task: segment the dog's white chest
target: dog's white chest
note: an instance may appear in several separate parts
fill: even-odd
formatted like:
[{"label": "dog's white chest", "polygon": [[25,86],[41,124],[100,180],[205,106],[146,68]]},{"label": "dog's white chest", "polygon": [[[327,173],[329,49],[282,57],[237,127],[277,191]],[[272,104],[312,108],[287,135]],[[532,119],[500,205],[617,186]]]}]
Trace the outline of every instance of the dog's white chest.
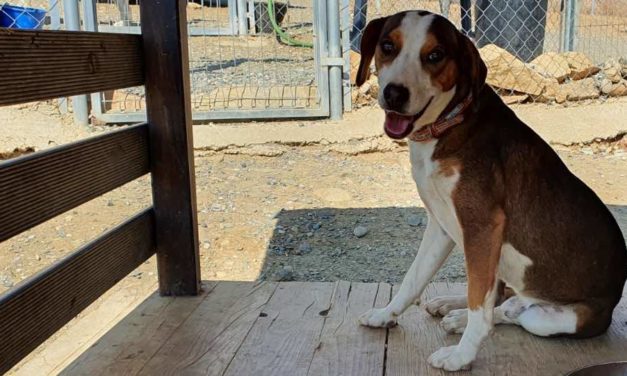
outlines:
[{"label": "dog's white chest", "polygon": [[417,186],[421,198],[429,210],[432,217],[431,220],[436,220],[455,242],[459,247],[463,247],[463,236],[452,199],[452,194],[459,178],[459,172],[456,171],[451,174],[443,174],[440,170],[438,162],[432,160],[432,155],[437,141],[424,142],[420,143],[410,141],[409,145],[412,168],[412,175]]}]

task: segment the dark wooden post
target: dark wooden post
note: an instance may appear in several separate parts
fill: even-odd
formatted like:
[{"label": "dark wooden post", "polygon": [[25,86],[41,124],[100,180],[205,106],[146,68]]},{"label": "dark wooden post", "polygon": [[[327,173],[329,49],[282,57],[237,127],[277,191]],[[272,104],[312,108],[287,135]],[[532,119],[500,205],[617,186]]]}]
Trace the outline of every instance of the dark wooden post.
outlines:
[{"label": "dark wooden post", "polygon": [[141,0],[141,25],[145,66],[145,82],[150,141],[152,181],[156,228],[156,240],[160,294],[165,295],[194,295],[199,292],[200,280],[196,203],[191,116],[186,14],[187,0]]}]

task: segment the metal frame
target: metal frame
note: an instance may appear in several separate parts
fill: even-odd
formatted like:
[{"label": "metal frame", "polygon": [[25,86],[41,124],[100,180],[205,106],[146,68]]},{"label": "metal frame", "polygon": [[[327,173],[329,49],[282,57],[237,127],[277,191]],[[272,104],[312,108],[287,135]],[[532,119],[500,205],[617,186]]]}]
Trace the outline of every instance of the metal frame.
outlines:
[{"label": "metal frame", "polygon": [[[317,84],[317,94],[320,101],[320,108],[286,108],[234,109],[194,112],[192,116],[193,120],[198,122],[209,121],[227,121],[234,120],[238,121],[253,120],[322,118],[341,119],[343,111],[343,107],[348,101],[350,105],[350,90],[344,91],[342,77],[343,71],[347,64],[342,54],[342,41],[340,27],[340,8],[338,0],[312,0],[313,10],[313,18],[315,80]],[[95,119],[108,123],[130,123],[146,121],[146,112],[125,112],[109,113],[104,112],[102,93],[94,93],[92,97],[92,113]],[[86,19],[86,27],[93,31],[103,31],[101,26],[98,29],[95,17]],[[242,28],[242,22],[248,22],[248,12],[238,12],[236,27]],[[190,36],[195,35],[193,28],[188,28]],[[230,0],[237,2],[238,6],[247,0]],[[85,0],[85,3],[93,3],[94,0]],[[332,8],[332,12],[327,11]]]}]

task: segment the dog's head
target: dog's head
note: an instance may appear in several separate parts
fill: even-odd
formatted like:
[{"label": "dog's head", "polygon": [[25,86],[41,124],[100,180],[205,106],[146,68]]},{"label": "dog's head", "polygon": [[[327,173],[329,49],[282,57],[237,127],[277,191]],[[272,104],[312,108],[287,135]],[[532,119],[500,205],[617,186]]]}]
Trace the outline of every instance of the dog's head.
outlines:
[{"label": "dog's head", "polygon": [[361,59],[356,80],[356,85],[361,85],[368,79],[370,66],[373,56],[378,73],[379,89],[378,103],[386,111],[385,130],[391,138],[402,138],[425,125],[434,122],[446,108],[450,108],[463,100],[470,92],[476,97],[485,84],[487,69],[472,41],[458,31],[455,26],[443,17],[426,11],[407,11],[383,18],[372,20],[365,29],[361,41]]}]

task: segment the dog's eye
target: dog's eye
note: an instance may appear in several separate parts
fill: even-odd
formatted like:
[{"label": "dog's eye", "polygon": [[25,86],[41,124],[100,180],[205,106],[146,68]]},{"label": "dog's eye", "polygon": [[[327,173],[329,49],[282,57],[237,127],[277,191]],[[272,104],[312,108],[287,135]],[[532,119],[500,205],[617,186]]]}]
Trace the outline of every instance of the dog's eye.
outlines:
[{"label": "dog's eye", "polygon": [[436,49],[429,53],[427,57],[427,62],[434,64],[439,62],[443,60],[444,56],[444,52],[440,49]]},{"label": "dog's eye", "polygon": [[395,47],[393,43],[392,42],[388,40],[384,40],[380,45],[381,50],[383,54],[388,55],[394,52]]}]

